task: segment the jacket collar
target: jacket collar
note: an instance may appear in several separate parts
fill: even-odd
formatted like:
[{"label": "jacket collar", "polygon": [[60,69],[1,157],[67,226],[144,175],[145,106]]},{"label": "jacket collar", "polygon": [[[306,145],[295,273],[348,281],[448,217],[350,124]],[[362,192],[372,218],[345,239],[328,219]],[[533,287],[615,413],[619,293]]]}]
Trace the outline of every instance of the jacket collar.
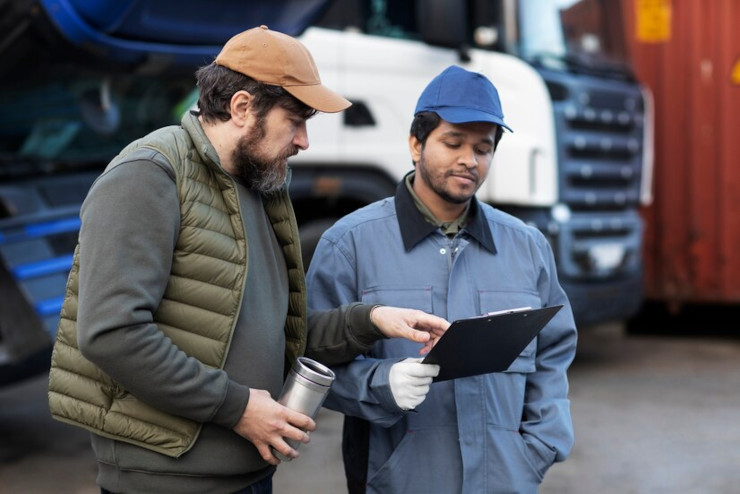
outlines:
[{"label": "jacket collar", "polygon": [[215,149],[207,137],[198,118],[197,114],[193,111],[189,111],[183,117],[181,123],[182,127],[186,130],[193,142],[194,148],[199,155],[202,161],[212,167],[215,165],[219,168],[221,168],[219,157]]},{"label": "jacket collar", "polygon": [[[407,188],[404,177],[397,186],[395,197],[395,206],[405,250],[409,251],[419,242],[438,228],[434,225],[428,222],[416,206],[412,197]],[[469,218],[465,231],[484,247],[493,254],[497,253],[490,228],[481,211],[477,198],[473,196],[468,214]]]}]

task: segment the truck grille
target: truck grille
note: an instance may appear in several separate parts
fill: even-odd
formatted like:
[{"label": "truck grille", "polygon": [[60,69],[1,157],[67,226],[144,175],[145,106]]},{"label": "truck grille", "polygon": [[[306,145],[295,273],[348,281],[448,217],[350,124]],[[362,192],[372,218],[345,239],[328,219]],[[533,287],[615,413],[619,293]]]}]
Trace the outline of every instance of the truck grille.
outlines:
[{"label": "truck grille", "polygon": [[551,71],[542,71],[552,97],[557,136],[559,203],[566,205],[571,213],[570,221],[550,228],[549,234],[556,251],[561,275],[567,280],[594,281],[621,278],[639,273],[641,264],[642,222],[638,212],[643,166],[644,105],[640,88],[636,83],[623,80],[611,80]]},{"label": "truck grille", "polygon": [[558,139],[558,158],[561,168],[559,183],[559,200],[575,211],[617,210],[636,207],[639,203],[642,172],[644,110],[641,92],[637,84],[615,80],[593,79],[585,76],[560,80],[561,75],[549,72],[542,75],[547,79],[551,93],[559,96],[553,103]]}]

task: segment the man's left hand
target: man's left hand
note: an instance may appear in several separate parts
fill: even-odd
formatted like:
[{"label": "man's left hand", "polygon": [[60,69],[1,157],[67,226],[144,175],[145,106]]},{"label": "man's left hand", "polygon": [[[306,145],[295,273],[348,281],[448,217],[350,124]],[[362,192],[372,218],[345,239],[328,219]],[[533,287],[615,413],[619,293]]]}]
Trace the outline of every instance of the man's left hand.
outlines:
[{"label": "man's left hand", "polygon": [[370,315],[371,322],[380,330],[383,335],[389,338],[405,338],[415,342],[424,343],[424,346],[420,349],[419,354],[424,355],[429,352],[436,342],[444,333],[450,324],[447,320],[420,310],[385,306],[376,306],[371,310]]}]

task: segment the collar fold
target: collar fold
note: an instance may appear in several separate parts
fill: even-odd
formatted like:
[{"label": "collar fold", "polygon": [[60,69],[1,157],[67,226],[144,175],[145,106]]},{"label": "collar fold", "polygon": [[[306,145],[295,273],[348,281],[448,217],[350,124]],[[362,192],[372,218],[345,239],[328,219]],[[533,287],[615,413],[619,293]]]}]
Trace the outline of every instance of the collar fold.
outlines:
[{"label": "collar fold", "polygon": [[[428,222],[416,206],[413,199],[406,186],[405,176],[397,186],[395,197],[395,206],[405,250],[409,251],[424,238],[436,230],[436,226]],[[491,231],[481,212],[477,197],[473,197],[468,214],[470,219],[464,230],[487,250],[494,254],[497,252]]]}]

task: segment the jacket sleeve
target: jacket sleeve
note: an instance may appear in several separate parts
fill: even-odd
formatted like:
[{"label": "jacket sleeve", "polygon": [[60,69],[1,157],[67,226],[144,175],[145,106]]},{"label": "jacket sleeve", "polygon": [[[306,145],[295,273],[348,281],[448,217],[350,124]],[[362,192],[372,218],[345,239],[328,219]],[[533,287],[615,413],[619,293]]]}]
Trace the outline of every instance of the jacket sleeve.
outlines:
[{"label": "jacket sleeve", "polygon": [[366,352],[371,348],[373,342],[384,337],[380,331],[370,322],[370,312],[373,306],[356,303],[351,303],[329,310],[314,310],[309,307],[308,314],[308,332],[306,356],[328,365],[333,365],[347,362],[359,354]]},{"label": "jacket sleeve", "polygon": [[538,253],[539,258],[534,261],[541,266],[538,284],[541,299],[549,306],[564,304],[562,308],[538,336],[538,344],[536,356],[536,372],[528,375],[526,389],[521,432],[526,443],[536,451],[543,462],[543,467],[548,467],[553,461],[562,461],[567,457],[574,443],[574,436],[568,397],[567,370],[575,356],[577,337],[577,333],[571,307],[566,295],[559,284],[552,250],[544,238],[540,238]]},{"label": "jacket sleeve", "polygon": [[225,371],[210,368],[193,358],[189,357],[158,329],[152,317],[159,305],[168,282],[172,256],[179,231],[179,203],[172,170],[142,156],[105,172],[94,184],[81,209],[78,339],[80,352],[133,395],[157,409],[200,422],[213,421],[229,428],[240,415],[248,400],[248,388],[231,381]]},{"label": "jacket sleeve", "polygon": [[[400,359],[375,359],[370,351],[343,365],[333,365],[332,369],[337,377],[323,406],[350,415],[362,418],[384,426],[391,426],[401,418],[405,413],[397,406],[391,392],[388,378],[391,366]],[[352,259],[347,250],[328,240],[324,237],[320,241],[314,254],[307,276],[308,305],[309,309],[324,310],[334,307],[356,303],[360,297],[356,292],[356,273]]]}]

